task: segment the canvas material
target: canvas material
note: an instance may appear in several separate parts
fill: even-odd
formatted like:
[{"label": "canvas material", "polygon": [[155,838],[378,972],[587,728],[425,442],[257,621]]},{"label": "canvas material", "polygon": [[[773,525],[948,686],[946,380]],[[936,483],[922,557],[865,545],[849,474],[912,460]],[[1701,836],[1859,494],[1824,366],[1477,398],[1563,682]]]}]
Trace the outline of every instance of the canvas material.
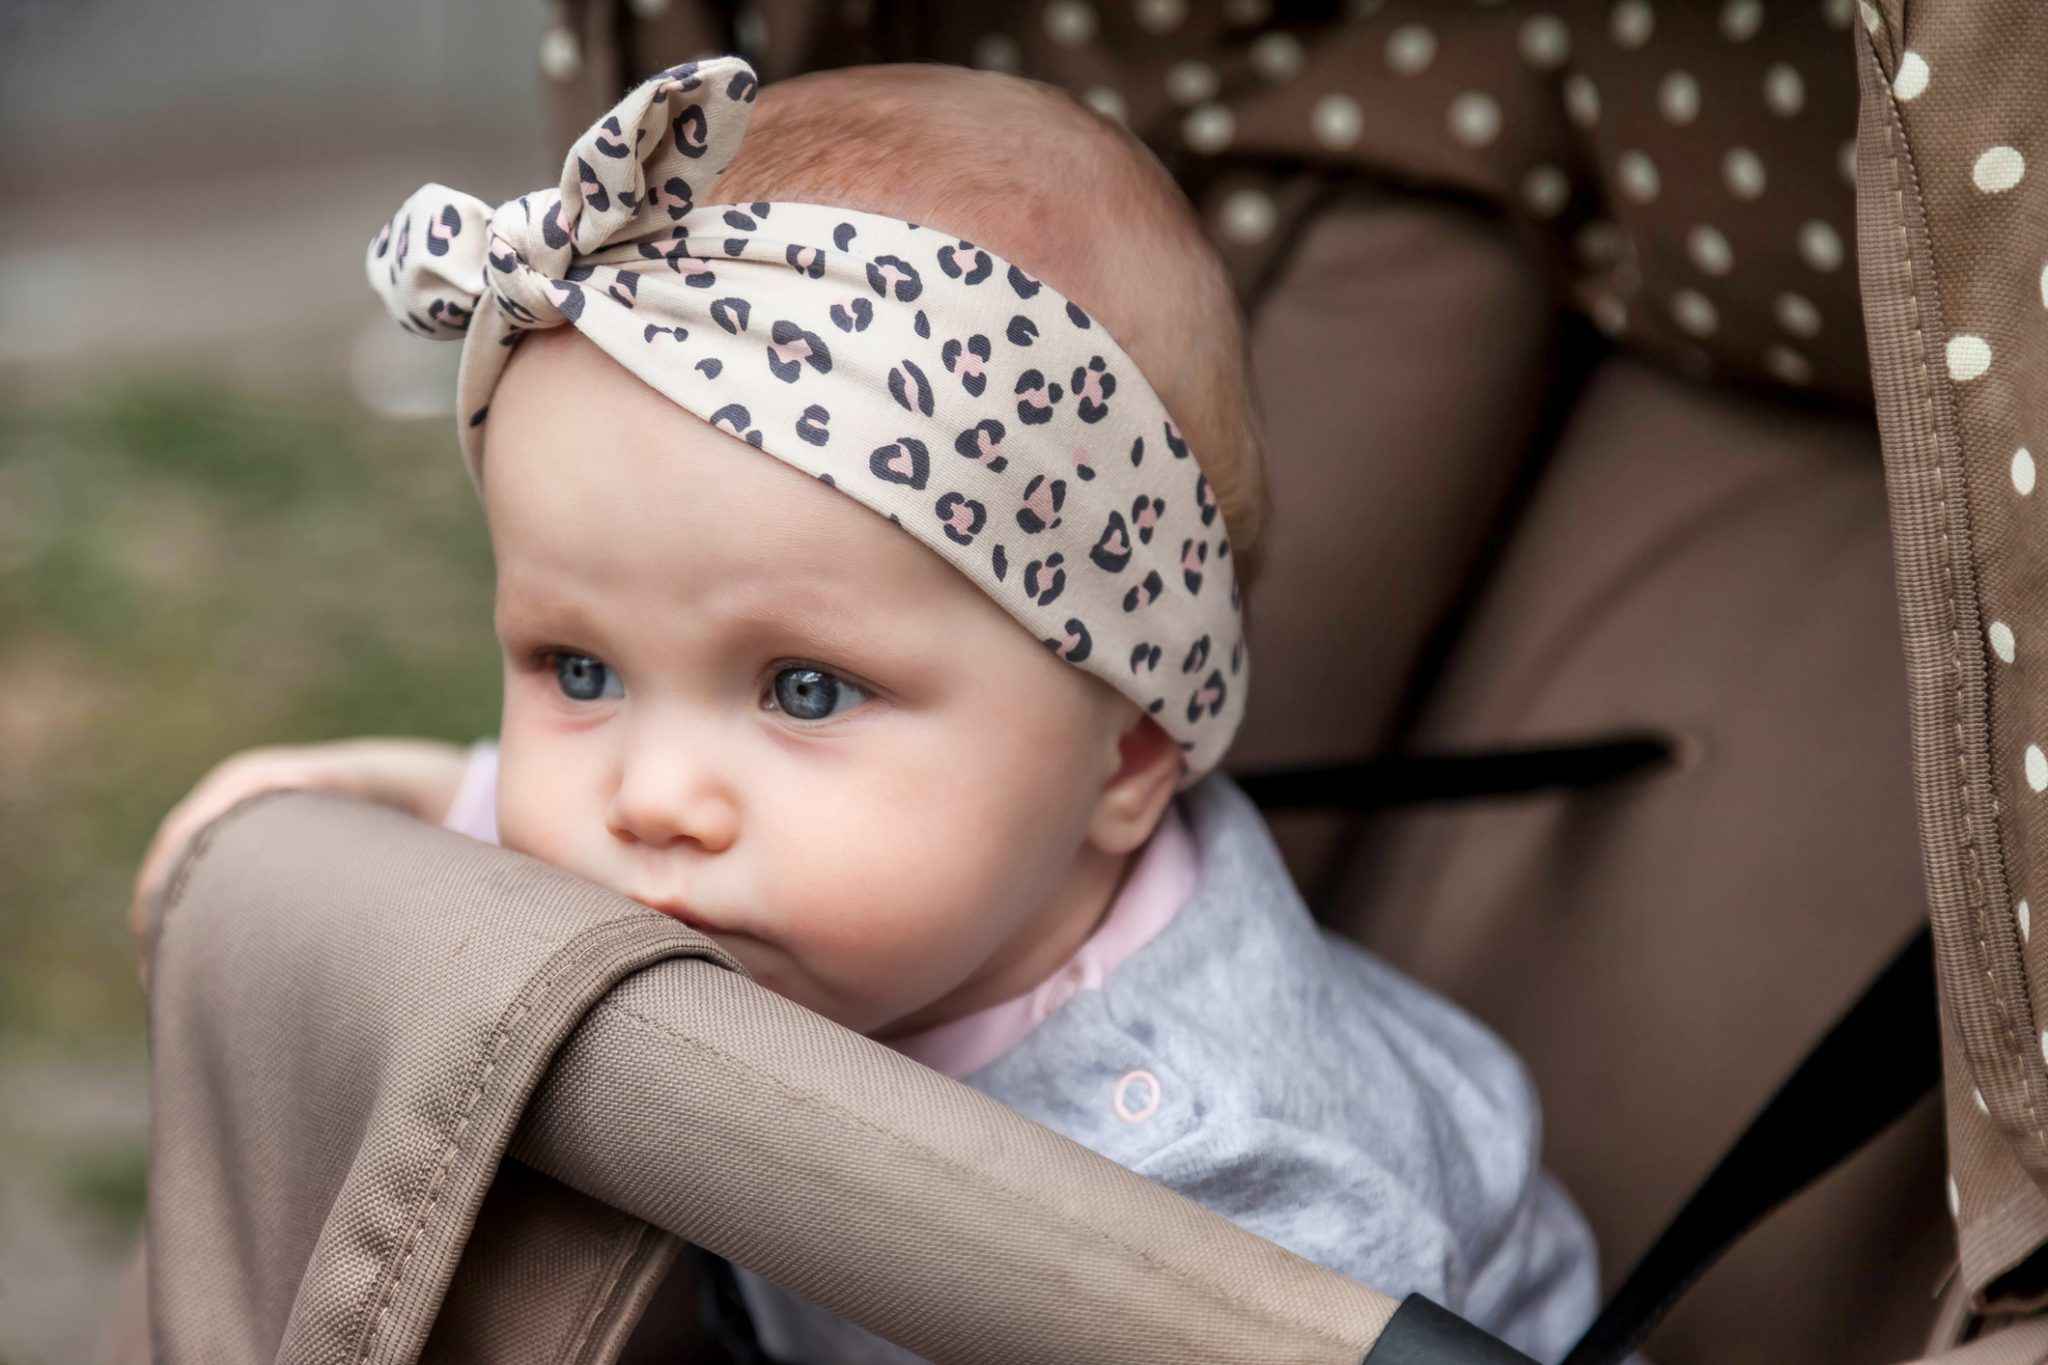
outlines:
[{"label": "canvas material", "polygon": [[152,974],[153,1116],[149,1238],[153,1341],[163,1361],[464,1359],[513,1331],[543,1360],[609,1360],[681,1236],[785,1284],[939,1361],[1361,1359],[1394,1309],[1391,1300],[1264,1240],[955,1082],[751,984],[712,944],[673,921],[532,860],[359,802],[286,792],[248,801],[214,824],[182,865],[162,916]]},{"label": "canvas material", "polygon": [[395,318],[420,336],[463,344],[457,413],[470,472],[480,479],[491,395],[520,332],[570,324],[626,369],[706,423],[852,496],[947,560],[1057,655],[1122,692],[1182,745],[1184,790],[1219,761],[1241,719],[1249,676],[1228,527],[1195,455],[1138,367],[1095,318],[1017,265],[933,226],[807,203],[711,204],[716,180],[739,147],[758,88],[751,67],[735,57],[678,65],[639,84],[575,142],[559,184],[496,207],[436,183],[416,191],[373,238],[365,271]]}]

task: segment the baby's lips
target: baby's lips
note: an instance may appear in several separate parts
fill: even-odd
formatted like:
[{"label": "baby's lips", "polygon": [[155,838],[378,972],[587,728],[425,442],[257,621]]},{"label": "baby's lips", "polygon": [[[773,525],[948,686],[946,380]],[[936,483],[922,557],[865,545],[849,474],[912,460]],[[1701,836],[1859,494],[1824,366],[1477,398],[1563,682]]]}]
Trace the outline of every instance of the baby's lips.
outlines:
[{"label": "baby's lips", "polygon": [[633,895],[632,899],[703,933],[710,934],[718,931],[719,926],[678,899],[671,898]]}]

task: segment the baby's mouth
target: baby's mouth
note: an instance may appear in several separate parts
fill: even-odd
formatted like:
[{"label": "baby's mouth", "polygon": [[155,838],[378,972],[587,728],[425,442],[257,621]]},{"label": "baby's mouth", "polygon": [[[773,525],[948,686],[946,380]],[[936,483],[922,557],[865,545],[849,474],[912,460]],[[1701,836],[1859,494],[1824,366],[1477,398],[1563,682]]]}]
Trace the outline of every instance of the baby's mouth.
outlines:
[{"label": "baby's mouth", "polygon": [[679,921],[687,926],[707,934],[715,933],[718,927],[681,901],[673,898],[641,896],[635,895],[631,898],[650,908]]}]

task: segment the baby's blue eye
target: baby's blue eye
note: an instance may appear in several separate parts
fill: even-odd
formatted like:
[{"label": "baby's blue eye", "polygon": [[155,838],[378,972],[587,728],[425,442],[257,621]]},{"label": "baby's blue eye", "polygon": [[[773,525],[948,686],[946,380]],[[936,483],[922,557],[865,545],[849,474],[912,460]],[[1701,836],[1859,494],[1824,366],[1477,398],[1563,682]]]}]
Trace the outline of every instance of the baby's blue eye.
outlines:
[{"label": "baby's blue eye", "polygon": [[602,662],[590,656],[571,653],[556,653],[555,670],[558,685],[564,696],[577,701],[591,701],[622,696],[623,692],[615,672]]},{"label": "baby's blue eye", "polygon": [[[859,687],[830,673],[814,668],[798,666],[780,670],[773,681],[773,693],[777,706],[795,719],[809,721],[821,720],[857,705],[866,695]],[[842,701],[849,702],[844,708],[837,704]]]}]

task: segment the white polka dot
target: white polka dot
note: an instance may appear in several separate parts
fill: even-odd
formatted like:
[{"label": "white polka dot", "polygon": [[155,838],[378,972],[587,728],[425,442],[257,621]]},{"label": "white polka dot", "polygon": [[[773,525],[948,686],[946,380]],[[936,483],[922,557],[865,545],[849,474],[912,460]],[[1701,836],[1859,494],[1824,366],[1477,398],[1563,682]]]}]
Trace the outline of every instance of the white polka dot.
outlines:
[{"label": "white polka dot", "polygon": [[1189,60],[1174,64],[1165,74],[1165,87],[1170,97],[1177,103],[1185,105],[1198,104],[1214,97],[1219,83],[1215,71],[1204,62]]},{"label": "white polka dot", "polygon": [[1709,336],[1717,330],[1719,321],[1717,310],[1711,301],[1697,291],[1686,288],[1671,295],[1670,312],[1681,329],[1696,337]]},{"label": "white polka dot", "polygon": [[1849,186],[1854,187],[1857,181],[1857,151],[1855,139],[1846,139],[1839,145],[1837,153],[1837,168],[1841,177]]},{"label": "white polka dot", "polygon": [[1206,153],[1218,151],[1227,146],[1234,134],[1234,117],[1229,109],[1223,106],[1211,104],[1202,106],[1188,113],[1182,124],[1183,135],[1190,147],[1197,151]]},{"label": "white polka dot", "polygon": [[1841,237],[1832,226],[1820,220],[1809,220],[1800,227],[1798,234],[1798,250],[1807,264],[1817,271],[1832,272],[1842,264],[1845,252]]},{"label": "white polka dot", "polygon": [[2048,755],[2044,755],[2040,747],[2035,744],[2029,744],[2024,751],[2024,763],[2026,778],[2031,789],[2038,793],[2048,788]]},{"label": "white polka dot", "polygon": [[1581,258],[1591,265],[1603,265],[1611,263],[1626,253],[1627,239],[1620,229],[1610,221],[1596,219],[1584,225],[1576,235],[1574,246]]},{"label": "white polka dot", "polygon": [[972,50],[970,60],[976,68],[993,71],[1014,73],[1021,67],[1021,54],[1017,44],[1005,34],[991,33],[978,40]]},{"label": "white polka dot", "polygon": [[1744,42],[1754,36],[1761,26],[1764,15],[1764,7],[1760,0],[1729,0],[1723,7],[1720,19],[1720,25],[1723,35],[1731,42]]},{"label": "white polka dot", "polygon": [[1973,1104],[1981,1114],[1989,1115],[1988,1106],[1982,1094],[1980,1089],[1973,1087],[1972,1094]]},{"label": "white polka dot", "polygon": [[1689,73],[1681,70],[1668,73],[1660,83],[1658,90],[1658,106],[1663,117],[1670,122],[1682,125],[1691,123],[1698,114],[1700,106],[1700,88],[1696,79]]},{"label": "white polka dot", "polygon": [[1766,73],[1763,85],[1763,97],[1767,108],[1781,117],[1794,117],[1802,110],[1805,100],[1805,89],[1803,80],[1796,69],[1788,64],[1780,63],[1772,66]]},{"label": "white polka dot", "polygon": [[1803,295],[1788,291],[1777,295],[1774,304],[1774,314],[1780,326],[1786,331],[1803,338],[1810,338],[1818,334],[1822,328],[1822,318],[1816,306]]},{"label": "white polka dot", "polygon": [[1704,273],[1717,276],[1726,275],[1733,267],[1732,249],[1725,235],[1712,225],[1699,225],[1690,230],[1687,237],[1687,252],[1694,265]]},{"label": "white polka dot", "polygon": [[1323,146],[1335,150],[1342,150],[1355,144],[1361,135],[1363,123],[1362,113],[1356,101],[1344,94],[1333,93],[1320,98],[1311,110],[1311,124],[1314,135]]},{"label": "white polka dot", "polygon": [[1734,147],[1724,155],[1722,166],[1724,182],[1730,193],[1741,199],[1754,200],[1764,192],[1766,181],[1765,167],[1760,157],[1753,151],[1745,147]]},{"label": "white polka dot", "polygon": [[749,6],[739,10],[734,19],[734,42],[742,52],[756,55],[764,53],[768,46],[769,34],[766,16],[757,8]]},{"label": "white polka dot", "polygon": [[1186,14],[1186,0],[1136,0],[1136,18],[1140,27],[1151,33],[1158,34],[1169,32],[1183,22]]},{"label": "white polka dot", "polygon": [[[1960,1210],[1960,1198],[1959,1189],[1953,1174],[1949,1174],[1946,1179],[1946,1196],[1951,1216],[1959,1216]],[[2048,1033],[2044,1033],[2044,1057],[2048,1057]]]},{"label": "white polka dot", "polygon": [[1532,212],[1540,217],[1552,217],[1562,210],[1570,197],[1570,183],[1564,172],[1555,166],[1544,164],[1531,168],[1523,177],[1521,189],[1524,201]]},{"label": "white polka dot", "polygon": [[2002,662],[2013,663],[2015,656],[2015,638],[2011,627],[2003,621],[1993,621],[1987,629],[1987,638],[1994,653]]},{"label": "white polka dot", "polygon": [[1813,374],[1811,362],[1796,350],[1784,345],[1774,345],[1766,349],[1763,359],[1767,372],[1780,381],[1789,385],[1799,386],[1809,383]]},{"label": "white polka dot", "polygon": [[1961,382],[1975,380],[1987,372],[1993,359],[1990,345],[1982,337],[1965,334],[1953,337],[1948,341],[1946,349],[1947,368],[1952,379]]},{"label": "white polka dot", "polygon": [[1288,80],[1299,73],[1305,61],[1304,49],[1298,39],[1285,32],[1271,32],[1254,41],[1249,50],[1249,62],[1255,72],[1265,79],[1275,82]]},{"label": "white polka dot", "polygon": [[1124,96],[1113,87],[1100,86],[1089,89],[1084,95],[1084,100],[1089,106],[1105,116],[1120,122],[1127,117],[1127,106]]},{"label": "white polka dot", "polygon": [[576,74],[581,62],[580,46],[573,32],[564,27],[556,26],[544,31],[539,50],[539,62],[542,72],[550,79],[559,81],[568,80]]},{"label": "white polka dot", "polygon": [[1218,210],[1219,227],[1225,238],[1242,244],[1254,244],[1269,237],[1277,221],[1276,208],[1270,196],[1260,190],[1247,188],[1234,191],[1224,198]]},{"label": "white polka dot", "polygon": [[1468,91],[1454,98],[1447,111],[1447,121],[1452,134],[1459,142],[1472,147],[1482,147],[1492,142],[1501,130],[1501,112],[1499,106],[1490,96],[1480,92]]},{"label": "white polka dot", "polygon": [[1627,305],[1619,298],[1610,294],[1602,294],[1593,302],[1592,313],[1595,323],[1602,332],[1611,337],[1618,336],[1626,330],[1627,318]]},{"label": "white polka dot", "polygon": [[2000,145],[1991,148],[1980,155],[1973,168],[1973,180],[1980,190],[1987,193],[1999,193],[2013,188],[2022,179],[2025,169],[2024,157],[2015,147]]},{"label": "white polka dot", "polygon": [[1656,167],[1649,157],[1640,151],[1630,150],[1620,154],[1616,161],[1616,178],[1624,194],[1639,203],[1646,203],[1656,199],[1660,186],[1660,178]]},{"label": "white polka dot", "polygon": [[1823,11],[1828,23],[1839,29],[1846,29],[1850,26],[1854,12],[1854,0],[1824,0]]},{"label": "white polka dot", "polygon": [[1622,0],[1613,7],[1610,17],[1610,33],[1615,43],[1626,48],[1639,48],[1648,42],[1654,29],[1655,17],[1651,5],[1645,0]]},{"label": "white polka dot", "polygon": [[1157,1077],[1148,1070],[1139,1069],[1128,1072],[1120,1079],[1113,1092],[1113,1110],[1120,1120],[1133,1125],[1141,1123],[1153,1115],[1159,1107],[1162,1099],[1162,1089]]},{"label": "white polka dot", "polygon": [[1893,85],[1894,94],[1900,101],[1910,101],[1923,93],[1929,83],[1930,69],[1924,57],[1916,51],[1908,50],[1903,54]]},{"label": "white polka dot", "polygon": [[1598,91],[1590,79],[1580,73],[1575,73],[1566,79],[1563,88],[1564,101],[1568,115],[1575,124],[1581,128],[1590,129],[1598,121],[1601,105]]},{"label": "white polka dot", "polygon": [[1097,24],[1095,11],[1081,0],[1054,0],[1045,8],[1044,25],[1048,36],[1061,45],[1076,46],[1085,43],[1094,36]]},{"label": "white polka dot", "polygon": [[1857,0],[1862,19],[1868,31],[1874,34],[1882,28],[1882,16],[1879,10],[1867,0]]},{"label": "white polka dot", "polygon": [[2023,447],[2016,449],[2010,463],[2010,478],[2017,492],[2023,496],[2029,495],[2035,486],[2036,471],[2034,461],[2028,449]]},{"label": "white polka dot", "polygon": [[1252,26],[1263,22],[1271,16],[1271,0],[1226,0],[1223,13],[1227,21],[1240,26]]},{"label": "white polka dot", "polygon": [[651,19],[660,17],[670,9],[671,0],[631,0],[629,7],[635,17],[643,19]]},{"label": "white polka dot", "polygon": [[1395,29],[1388,37],[1385,48],[1385,59],[1389,67],[1398,74],[1414,75],[1426,70],[1433,60],[1437,49],[1437,40],[1430,29],[1420,24],[1407,24]]},{"label": "white polka dot", "polygon": [[1565,24],[1552,14],[1537,14],[1525,20],[1519,31],[1519,49],[1524,59],[1532,66],[1543,71],[1561,67],[1570,56],[1570,34]]},{"label": "white polka dot", "polygon": [[2016,905],[2015,914],[2023,944],[2030,942],[2030,909],[2027,901],[2023,899]]}]

